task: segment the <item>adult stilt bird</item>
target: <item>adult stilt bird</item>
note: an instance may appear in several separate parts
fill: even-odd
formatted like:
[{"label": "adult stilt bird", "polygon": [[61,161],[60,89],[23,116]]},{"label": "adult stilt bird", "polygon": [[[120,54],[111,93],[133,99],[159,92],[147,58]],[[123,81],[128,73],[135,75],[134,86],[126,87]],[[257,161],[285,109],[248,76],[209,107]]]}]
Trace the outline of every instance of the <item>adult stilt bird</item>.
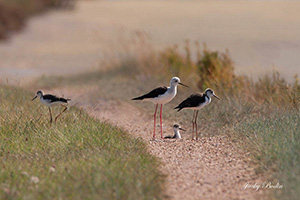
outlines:
[{"label": "adult stilt bird", "polygon": [[206,89],[204,93],[198,93],[190,95],[188,98],[183,101],[176,107],[173,109],[178,109],[178,112],[183,109],[193,109],[194,111],[192,123],[193,123],[193,131],[192,138],[194,141],[194,127],[196,127],[196,139],[198,139],[197,128],[197,118],[199,110],[206,106],[207,105],[211,102],[211,96],[213,96],[219,100],[221,99],[213,93],[215,92],[211,89],[209,88],[207,89]]},{"label": "adult stilt bird", "polygon": [[161,104],[160,113],[160,119],[161,133],[161,137],[163,140],[162,123],[162,111],[163,105],[169,102],[176,96],[177,92],[177,88],[178,84],[188,87],[185,84],[181,83],[179,78],[177,77],[173,77],[170,82],[170,87],[162,86],[164,87],[159,87],[154,89],[148,93],[144,95],[131,99],[134,100],[139,100],[150,101],[156,105],[154,116],[154,125],[153,138],[155,138],[156,117],[156,115],[157,109],[159,104]]}]

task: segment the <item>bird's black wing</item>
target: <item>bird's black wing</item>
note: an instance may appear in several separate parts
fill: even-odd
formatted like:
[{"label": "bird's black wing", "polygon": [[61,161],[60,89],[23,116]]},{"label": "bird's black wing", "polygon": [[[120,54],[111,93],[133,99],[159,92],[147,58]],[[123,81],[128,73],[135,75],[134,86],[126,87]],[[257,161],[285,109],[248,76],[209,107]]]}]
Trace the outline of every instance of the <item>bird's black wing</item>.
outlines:
[{"label": "bird's black wing", "polygon": [[188,98],[183,101],[176,107],[173,109],[178,109],[178,111],[182,110],[183,108],[192,107],[197,107],[201,102],[205,102],[205,95],[201,94],[192,94],[192,95],[188,97]]},{"label": "bird's black wing", "polygon": [[167,87],[163,86],[165,87],[159,87],[155,89],[154,89],[148,93],[144,95],[131,99],[133,100],[141,100],[149,98],[154,98],[159,96],[163,94],[167,91]]},{"label": "bird's black wing", "polygon": [[60,98],[56,96],[49,94],[45,94],[47,95],[43,95],[43,97],[44,99],[49,101],[50,103],[58,101],[66,103],[69,103],[67,102],[71,99]]},{"label": "bird's black wing", "polygon": [[163,138],[165,139],[175,139],[176,137],[176,135],[172,136],[167,136]]}]

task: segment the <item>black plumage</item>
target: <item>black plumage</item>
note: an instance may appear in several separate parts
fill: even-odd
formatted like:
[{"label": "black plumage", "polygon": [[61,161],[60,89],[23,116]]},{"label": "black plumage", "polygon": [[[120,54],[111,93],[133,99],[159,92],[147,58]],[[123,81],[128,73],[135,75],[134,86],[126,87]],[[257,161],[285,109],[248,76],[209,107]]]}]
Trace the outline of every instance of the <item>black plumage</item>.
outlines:
[{"label": "black plumage", "polygon": [[173,109],[179,109],[177,110],[178,112],[184,108],[191,107],[198,107],[198,106],[206,101],[205,96],[206,98],[206,94],[201,94],[197,93],[199,94],[193,94],[183,101],[176,107]]},{"label": "black plumage", "polygon": [[167,87],[163,86],[164,87],[159,87],[155,89],[154,89],[148,93],[144,95],[131,99],[134,100],[141,100],[149,98],[154,98],[159,96],[162,95],[167,92],[168,88],[167,90]]},{"label": "black plumage", "polygon": [[68,103],[68,101],[72,100],[71,99],[67,99],[58,97],[50,94],[45,94],[47,95],[43,95],[43,99],[48,100],[49,100],[50,103],[55,102],[59,102],[57,101],[61,102]]},{"label": "black plumage", "polygon": [[173,136],[167,136],[163,138],[165,139],[176,139],[176,134]]}]

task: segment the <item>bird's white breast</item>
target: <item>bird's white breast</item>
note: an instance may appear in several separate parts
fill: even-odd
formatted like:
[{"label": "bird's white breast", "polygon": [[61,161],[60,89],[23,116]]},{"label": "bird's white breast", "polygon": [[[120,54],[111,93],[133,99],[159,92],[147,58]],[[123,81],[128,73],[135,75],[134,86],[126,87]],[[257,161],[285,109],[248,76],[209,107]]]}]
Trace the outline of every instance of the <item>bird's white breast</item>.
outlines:
[{"label": "bird's white breast", "polygon": [[195,109],[199,110],[206,106],[207,105],[211,102],[211,98],[208,98],[206,95],[205,98],[205,102],[201,103],[200,105],[195,108]]},{"label": "bird's white breast", "polygon": [[49,108],[50,104],[50,100],[44,99],[45,98],[40,98],[40,102],[46,106],[48,106]]},{"label": "bird's white breast", "polygon": [[62,102],[57,101],[59,102],[51,102],[51,100],[42,98],[40,98],[40,102],[46,106],[51,107],[58,105],[60,105]]},{"label": "bird's white breast", "polygon": [[177,139],[181,139],[181,136],[178,130],[177,132],[176,130],[175,135],[176,140]]},{"label": "bird's white breast", "polygon": [[169,102],[176,96],[177,90],[175,87],[172,91],[169,87],[168,89],[164,94],[157,96],[159,97],[148,99],[155,104],[164,104]]}]

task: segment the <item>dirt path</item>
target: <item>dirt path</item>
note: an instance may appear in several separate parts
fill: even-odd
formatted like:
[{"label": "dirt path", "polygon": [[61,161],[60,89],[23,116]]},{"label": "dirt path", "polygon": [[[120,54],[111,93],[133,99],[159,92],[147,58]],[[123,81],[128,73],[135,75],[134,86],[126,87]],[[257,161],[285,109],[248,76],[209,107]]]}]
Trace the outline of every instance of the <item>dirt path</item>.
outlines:
[{"label": "dirt path", "polygon": [[[274,56],[279,59],[281,55],[287,54],[291,56],[276,62],[281,63],[288,60],[292,64],[297,63],[299,47],[293,43],[298,40],[299,26],[293,26],[295,31],[283,31],[283,35],[276,29],[279,27],[296,24],[298,20],[290,20],[289,16],[299,18],[298,12],[299,2],[288,12],[281,13],[284,17],[279,17],[277,10],[282,8],[282,3],[274,3],[274,9],[268,9],[267,16],[254,13],[265,13],[264,6],[258,2],[253,4],[249,2],[227,1],[220,6],[210,3],[206,7],[204,1],[198,4],[190,4],[182,6],[182,1],[166,2],[165,6],[161,6],[160,2],[143,4],[133,1],[129,4],[125,2],[103,1],[96,5],[97,0],[92,2],[81,2],[82,6],[75,13],[60,11],[53,15],[49,13],[31,20],[25,32],[0,45],[0,79],[12,78],[18,81],[44,75],[70,74],[72,72],[80,72],[96,65],[102,56],[101,51],[109,46],[111,40],[116,40],[118,35],[115,31],[124,25],[128,30],[133,31],[146,28],[146,32],[153,36],[154,43],[166,45],[176,42],[180,42],[187,37],[194,40],[208,41],[209,46],[218,49],[223,49],[232,44],[234,58],[241,58],[240,63],[247,63],[247,67],[252,65],[249,61],[262,59],[273,60]],[[248,155],[233,145],[228,137],[219,137],[203,138],[197,142],[192,142],[186,139],[175,141],[150,140],[152,128],[152,114],[146,113],[135,107],[119,100],[107,99],[95,99],[83,95],[92,93],[92,89],[79,91],[66,90],[62,88],[54,92],[70,97],[93,116],[107,121],[127,130],[132,135],[143,138],[145,142],[149,144],[149,152],[162,159],[161,171],[167,175],[167,193],[172,199],[256,199],[262,193],[250,189],[246,190],[241,189],[247,182],[254,183],[261,183],[253,169]],[[251,24],[257,24],[262,21],[261,28],[265,25],[271,26],[270,19],[280,21],[279,26],[274,23],[275,28],[264,29],[253,27],[249,29],[263,31],[248,35],[248,26],[243,20],[237,22],[231,19],[237,19],[253,20]],[[221,29],[226,32],[225,39],[219,39]],[[279,33],[272,38],[267,37],[269,32]],[[159,10],[160,14],[148,16],[154,10]],[[259,36],[263,33],[268,40],[264,42]],[[131,15],[133,11],[142,16],[138,18]],[[284,49],[291,50],[284,54],[277,50]],[[284,10],[289,10],[290,3],[283,6]],[[171,134],[171,128],[164,129],[165,133]],[[252,5],[248,10],[244,4],[245,2]],[[186,10],[192,9],[193,12],[182,12],[182,7]],[[166,13],[170,14],[165,20],[161,20]],[[147,13],[141,9],[148,7]],[[249,47],[249,51],[245,52],[245,46]],[[179,18],[173,19],[171,13]],[[216,21],[220,22],[218,26],[214,25]],[[200,28],[194,28],[204,26],[206,31]],[[246,12],[245,17],[238,17]],[[229,15],[234,11],[236,16]],[[218,19],[226,19],[224,23]],[[244,30],[240,25],[247,26]],[[130,5],[124,9],[124,4]],[[243,33],[233,31],[238,29]],[[282,28],[282,30],[289,30],[289,28]],[[239,39],[235,36],[244,36]],[[232,21],[237,23],[229,25]],[[242,7],[244,12],[239,12]],[[104,15],[99,18],[99,13]],[[187,20],[192,24],[186,24]],[[293,68],[290,74],[294,74]],[[200,8],[203,12],[199,12]]]},{"label": "dirt path", "polygon": [[[151,153],[162,160],[161,170],[167,177],[166,194],[172,199],[207,199],[226,199],[230,200],[237,199],[263,199],[264,195],[261,191],[256,191],[252,189],[243,189],[246,183],[263,183],[255,173],[250,160],[249,156],[232,144],[230,139],[226,136],[206,137],[196,142],[189,140],[185,138],[181,140],[162,140],[160,139],[152,140],[152,114],[144,113],[139,109],[132,105],[119,100],[107,99],[95,99],[91,96],[86,95],[94,93],[93,89],[73,90],[69,88],[67,89],[57,89],[53,91],[57,94],[64,94],[69,97],[81,107],[89,112],[89,114],[103,121],[107,121],[126,130],[135,137],[141,137],[148,145]],[[172,134],[171,128],[164,129],[164,135]]]}]

